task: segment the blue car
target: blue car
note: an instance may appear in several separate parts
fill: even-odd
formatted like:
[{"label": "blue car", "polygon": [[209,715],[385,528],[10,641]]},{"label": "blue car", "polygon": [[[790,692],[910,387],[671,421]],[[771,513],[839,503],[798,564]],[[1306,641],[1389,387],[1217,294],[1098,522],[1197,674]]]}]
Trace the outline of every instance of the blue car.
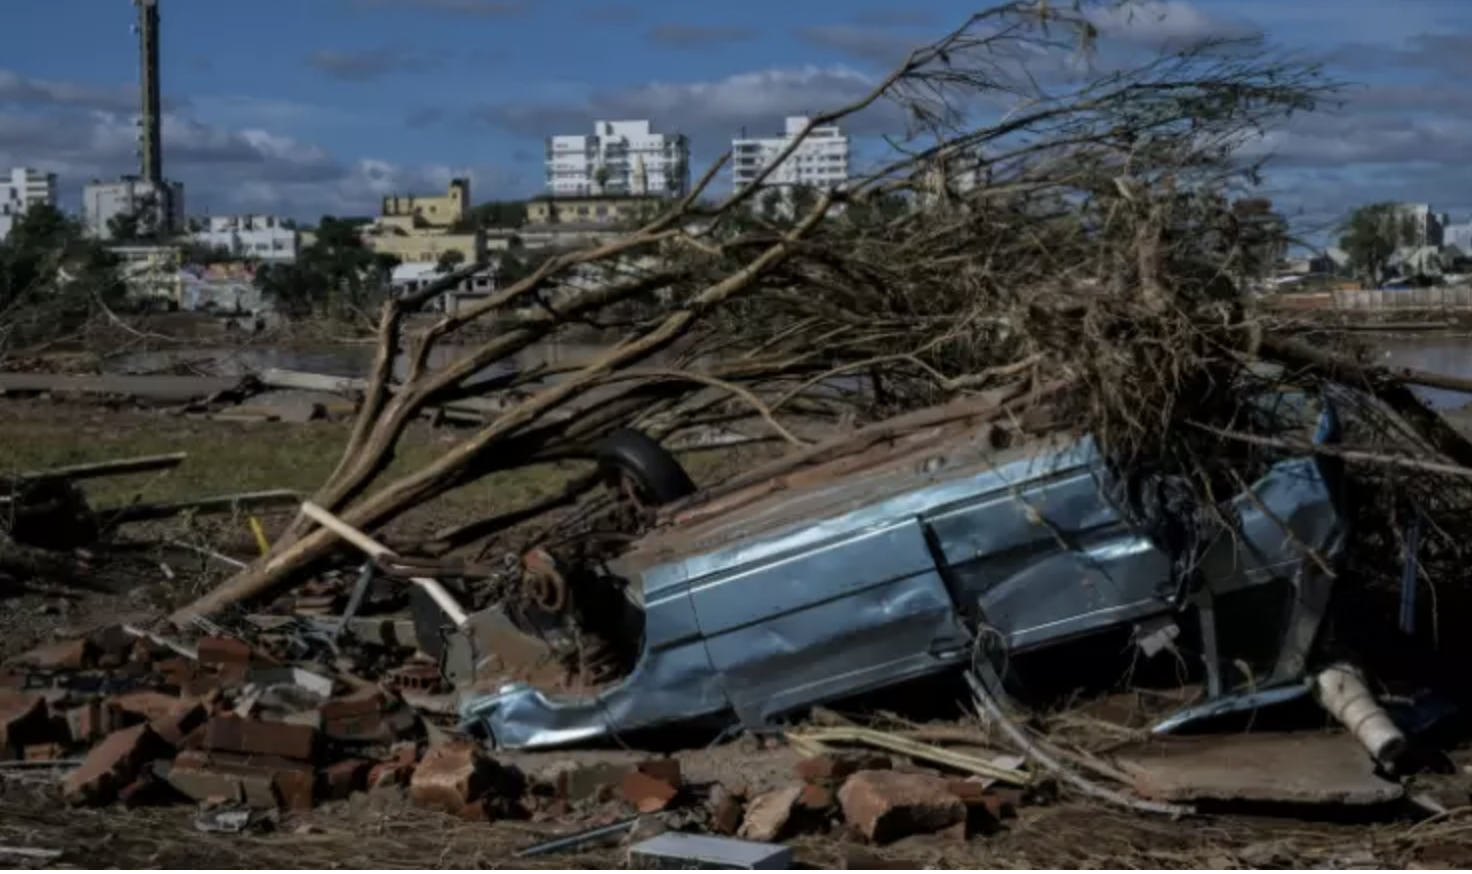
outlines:
[{"label": "blue car", "polygon": [[[998,445],[993,428],[961,419],[807,471],[776,486],[759,483],[734,493],[689,495],[660,508],[659,523],[610,563],[603,576],[621,595],[640,643],[637,662],[619,682],[586,696],[556,695],[520,682],[460,700],[461,719],[503,749],[530,749],[585,744],[638,730],[711,719],[754,730],[814,705],[969,666],[1004,689],[1009,657],[1104,632],[1127,630],[1146,655],[1170,646],[1189,627],[1205,672],[1206,702],[1163,723],[1162,731],[1213,714],[1303,695],[1346,530],[1335,459],[1310,453],[1268,466],[1249,489],[1214,507],[1193,503],[1185,486],[1166,477],[1113,470],[1091,436],[1041,439],[1014,446]],[[1272,394],[1257,403],[1258,429],[1322,442],[1338,439],[1333,405],[1308,394]],[[1217,617],[1246,609],[1252,622],[1221,622]],[[644,471],[674,462],[645,455]]]}]

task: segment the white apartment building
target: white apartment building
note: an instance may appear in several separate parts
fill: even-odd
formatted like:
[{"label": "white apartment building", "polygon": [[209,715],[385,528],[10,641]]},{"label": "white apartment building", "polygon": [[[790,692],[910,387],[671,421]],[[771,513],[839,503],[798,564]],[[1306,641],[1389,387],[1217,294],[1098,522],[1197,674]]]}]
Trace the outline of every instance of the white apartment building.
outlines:
[{"label": "white apartment building", "polygon": [[295,260],[299,247],[299,232],[294,228],[286,227],[282,218],[267,215],[211,216],[189,234],[191,240],[201,245],[228,251],[232,256],[266,262],[290,262]]},{"label": "white apartment building", "polygon": [[[764,186],[806,186],[824,190],[842,186],[848,181],[850,173],[850,139],[836,126],[821,126],[813,129],[792,154],[764,180]],[[784,134],[775,137],[735,139],[732,145],[733,186],[739,189],[753,183],[761,171],[773,162],[802,132],[810,119],[803,116],[786,117]]]},{"label": "white apartment building", "polygon": [[184,227],[184,190],[181,183],[168,183],[156,184],[135,176],[125,176],[116,181],[104,182],[95,180],[83,188],[83,215],[84,225],[89,235],[100,240],[112,240],[111,220],[118,215],[148,215],[146,224],[161,233],[168,233]]},{"label": "white apartment building", "polygon": [[1449,215],[1434,213],[1430,204],[1401,203],[1396,205],[1401,221],[1411,225],[1407,230],[1409,239],[1402,239],[1401,245],[1408,248],[1436,247],[1443,244],[1443,230],[1449,222]]},{"label": "white apartment building", "polygon": [[562,135],[549,137],[546,142],[546,180],[548,192],[555,197],[638,195],[684,196],[690,185],[690,152],[688,138],[682,134],[655,133],[649,120],[596,121],[592,135]]},{"label": "white apartment building", "polygon": [[0,177],[0,241],[6,240],[16,222],[30,207],[45,204],[55,206],[58,200],[56,175],[28,168],[13,168],[6,176]]}]

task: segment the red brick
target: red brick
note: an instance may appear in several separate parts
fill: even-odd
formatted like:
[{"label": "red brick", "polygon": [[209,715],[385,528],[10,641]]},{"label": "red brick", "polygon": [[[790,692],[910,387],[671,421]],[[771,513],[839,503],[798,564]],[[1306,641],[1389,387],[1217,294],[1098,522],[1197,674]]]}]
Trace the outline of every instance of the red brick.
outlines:
[{"label": "red brick", "polygon": [[112,733],[88,753],[81,766],[68,775],[63,787],[64,797],[71,804],[105,804],[111,801],[120,789],[135,780],[143,767],[152,762],[172,755],[174,750],[145,724]]},{"label": "red brick", "polygon": [[659,780],[678,790],[683,786],[681,766],[679,760],[670,758],[647,760],[636,765],[636,771]]},{"label": "red brick", "polygon": [[249,665],[253,659],[253,650],[248,644],[235,638],[217,637],[206,637],[199,641],[197,647],[198,660],[202,664],[215,667],[230,665]]},{"label": "red brick", "polygon": [[0,691],[0,748],[19,749],[27,745],[51,742],[51,725],[45,700],[40,695],[23,692]]},{"label": "red brick", "polygon": [[178,697],[150,690],[141,690],[114,696],[108,700],[108,705],[113,709],[142,718],[145,722],[164,718],[175,712],[183,703]]},{"label": "red brick", "polygon": [[834,806],[835,800],[832,791],[820,785],[810,783],[804,785],[796,805],[812,812],[825,812]]},{"label": "red brick", "polygon": [[198,672],[194,663],[182,657],[174,657],[155,662],[152,669],[162,680],[171,685],[180,687],[196,677]]},{"label": "red brick", "polygon": [[216,799],[239,802],[255,808],[285,807],[297,810],[310,809],[315,775],[311,767],[303,763],[265,756],[256,757],[219,753],[188,751],[179,755],[169,773],[169,781],[176,790],[197,801]]},{"label": "red brick", "polygon": [[156,776],[152,770],[144,770],[140,776],[119,791],[117,800],[129,809],[141,807],[166,804],[178,799],[178,795],[167,782]]},{"label": "red brick", "polygon": [[208,718],[208,711],[203,703],[185,703],[181,702],[172,711],[150,722],[150,727],[166,741],[176,747],[181,747],[189,734],[204,725]]},{"label": "red brick", "polygon": [[84,669],[91,663],[94,653],[93,649],[86,639],[76,639],[55,642],[38,647],[18,657],[15,663],[41,670],[52,671],[56,670],[67,671]]},{"label": "red brick", "polygon": [[398,706],[381,693],[370,690],[330,700],[319,708],[322,734],[337,740],[388,743],[398,738],[413,726],[415,717],[412,712]]},{"label": "red brick", "polygon": [[322,789],[320,796],[329,800],[344,800],[353,793],[366,788],[368,773],[373,765],[370,761],[359,759],[350,759],[335,763],[319,772]]},{"label": "red brick", "polygon": [[664,780],[638,770],[625,776],[620,783],[620,792],[623,798],[643,813],[653,813],[664,809],[678,796],[678,789]]},{"label": "red brick", "polygon": [[945,779],[918,774],[889,771],[861,771],[850,777],[840,790],[838,796],[846,821],[872,842],[883,843],[916,834],[934,833],[966,820],[966,804],[950,793]]},{"label": "red brick", "polygon": [[101,702],[92,701],[63,712],[70,734],[70,740],[77,744],[88,744],[125,726],[122,713],[103,706]]},{"label": "red brick", "polygon": [[228,715],[221,715],[209,719],[203,742],[203,749],[210,751],[270,756],[299,761],[314,761],[316,756],[317,732],[309,726],[265,722]]},{"label": "red brick", "polygon": [[417,804],[456,815],[473,802],[482,800],[490,790],[492,782],[492,766],[478,745],[468,741],[456,741],[431,748],[414,772],[410,784],[410,798]]}]

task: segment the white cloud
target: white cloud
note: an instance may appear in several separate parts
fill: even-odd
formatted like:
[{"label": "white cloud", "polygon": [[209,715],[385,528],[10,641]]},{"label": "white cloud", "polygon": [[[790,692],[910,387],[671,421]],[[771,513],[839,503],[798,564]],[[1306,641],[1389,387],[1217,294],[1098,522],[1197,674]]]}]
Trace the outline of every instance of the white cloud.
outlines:
[{"label": "white cloud", "polygon": [[[495,172],[488,168],[453,168],[437,164],[408,166],[377,158],[346,160],[313,143],[281,132],[270,121],[285,123],[300,108],[284,101],[254,101],[239,98],[214,106],[215,114],[242,119],[253,116],[259,123],[232,126],[201,121],[191,113],[171,112],[164,116],[163,133],[166,174],[185,185],[187,207],[192,211],[270,210],[312,219],[322,213],[361,214],[376,211],[380,198],[389,192],[441,190],[453,175],[487,178]],[[68,83],[39,81],[0,70],[0,167],[27,166],[57,173],[73,207],[80,188],[93,178],[108,178],[136,170],[137,128],[129,105],[119,105],[117,92]]]}]

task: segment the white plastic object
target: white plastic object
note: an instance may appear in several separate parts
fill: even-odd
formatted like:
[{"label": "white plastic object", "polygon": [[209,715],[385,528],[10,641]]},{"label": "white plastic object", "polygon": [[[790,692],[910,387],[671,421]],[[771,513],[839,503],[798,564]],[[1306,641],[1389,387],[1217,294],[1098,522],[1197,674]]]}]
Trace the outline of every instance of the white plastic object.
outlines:
[{"label": "white plastic object", "polygon": [[1388,764],[1397,760],[1405,751],[1407,744],[1406,738],[1375,699],[1358,668],[1346,663],[1337,663],[1320,672],[1315,679],[1318,700],[1339,722],[1343,724],[1377,761]]}]

